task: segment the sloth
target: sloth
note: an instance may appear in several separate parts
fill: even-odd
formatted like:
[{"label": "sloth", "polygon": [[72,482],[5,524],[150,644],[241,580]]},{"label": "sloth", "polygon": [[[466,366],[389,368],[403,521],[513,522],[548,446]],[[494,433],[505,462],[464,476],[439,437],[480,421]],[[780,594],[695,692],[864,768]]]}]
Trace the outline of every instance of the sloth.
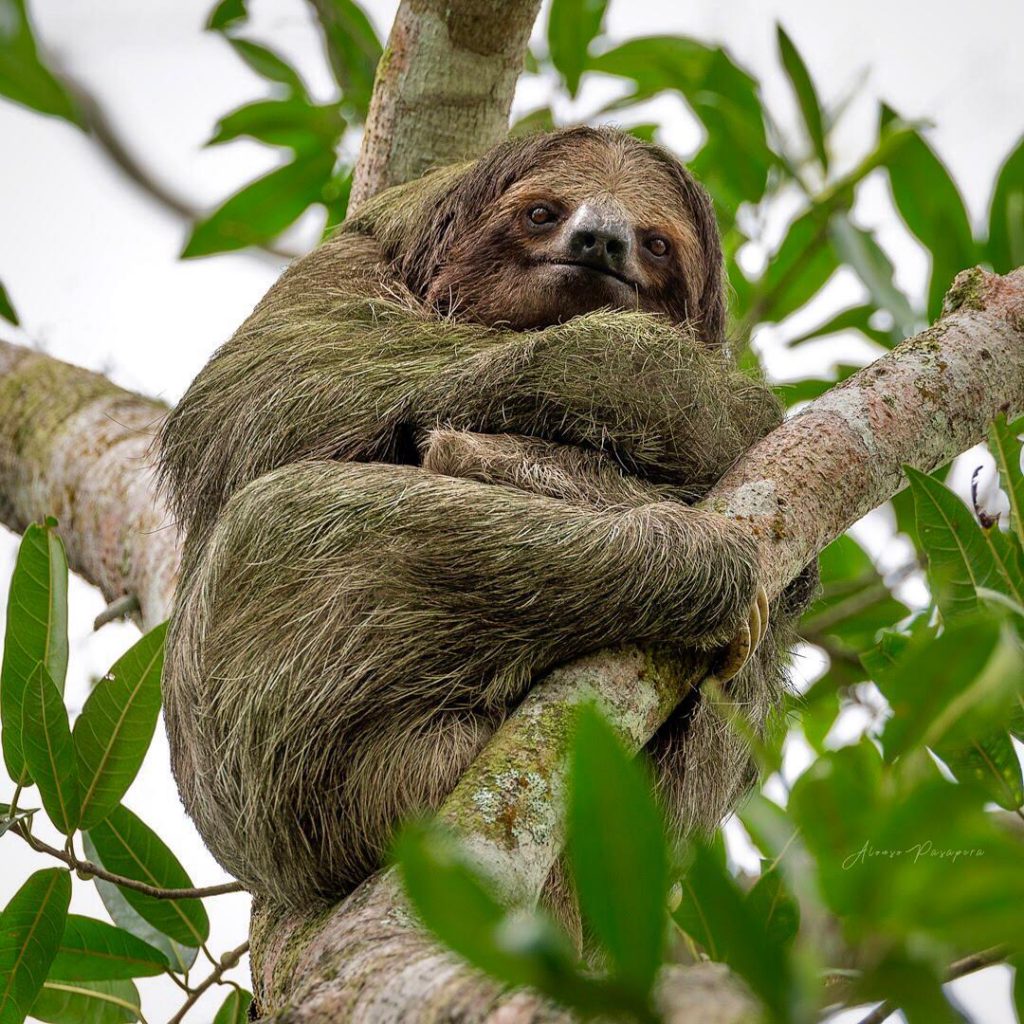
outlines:
[{"label": "sloth", "polygon": [[[722,255],[711,200],[673,155],[613,129],[574,128],[505,142],[473,163],[438,170],[368,201],[316,250],[294,263],[196,379],[161,430],[161,478],[184,539],[179,586],[167,643],[163,686],[172,764],[186,809],[219,862],[266,904],[298,908],[339,899],[380,867],[401,820],[438,807],[497,728],[546,670],[591,651],[627,643],[712,652],[729,701],[761,732],[780,703],[789,627],[810,593],[805,580],[767,608],[750,539],[725,517],[692,506],[745,450],[780,422],[780,409],[766,385],[735,370],[726,351]],[[661,801],[678,831],[714,827],[753,778],[749,750],[713,703],[693,692],[647,748]]]}]

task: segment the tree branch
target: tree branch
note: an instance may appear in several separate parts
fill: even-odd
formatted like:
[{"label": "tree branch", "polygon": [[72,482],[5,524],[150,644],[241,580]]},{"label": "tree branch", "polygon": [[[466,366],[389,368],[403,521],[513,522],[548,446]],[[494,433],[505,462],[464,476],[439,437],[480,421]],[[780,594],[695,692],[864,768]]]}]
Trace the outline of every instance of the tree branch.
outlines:
[{"label": "tree branch", "polygon": [[474,158],[506,137],[512,98],[540,0],[402,0],[378,68],[350,200],[351,208],[385,188],[418,178],[429,169]]},{"label": "tree branch", "polygon": [[245,942],[236,948],[227,952],[221,956],[214,969],[202,982],[189,992],[188,997],[174,1016],[169,1020],[167,1024],[180,1024],[189,1011],[208,989],[216,984],[221,983],[224,973],[237,965],[242,956],[249,950],[249,943]]},{"label": "tree branch", "polygon": [[[123,174],[152,199],[192,225],[204,219],[211,212],[192,203],[157,177],[137,158],[98,98],[83,84],[52,61],[53,70],[72,97],[83,117],[90,136],[106,156]],[[269,261],[277,267],[303,254],[269,242],[242,250]]]},{"label": "tree branch", "polygon": [[99,588],[109,603],[131,593],[138,598],[143,626],[150,628],[169,616],[177,565],[177,530],[157,493],[148,448],[168,407],[119,388],[102,377],[26,348],[0,341],[0,522],[19,532],[49,514],[57,517],[72,569]]},{"label": "tree branch", "polygon": [[[1004,947],[994,947],[975,954],[969,955],[951,964],[947,970],[944,981],[947,983],[1005,961],[1009,951]],[[860,1020],[859,1024],[883,1024],[899,1007],[886,999]]]},{"label": "tree branch", "polygon": [[157,899],[175,900],[186,899],[200,899],[243,891],[241,884],[237,882],[222,883],[214,886],[174,889],[160,887],[111,872],[92,862],[80,859],[71,852],[54,847],[32,835],[28,828],[19,823],[10,830],[20,837],[34,850],[51,856],[62,862],[70,869],[82,874],[94,876],[122,887],[131,889]]}]

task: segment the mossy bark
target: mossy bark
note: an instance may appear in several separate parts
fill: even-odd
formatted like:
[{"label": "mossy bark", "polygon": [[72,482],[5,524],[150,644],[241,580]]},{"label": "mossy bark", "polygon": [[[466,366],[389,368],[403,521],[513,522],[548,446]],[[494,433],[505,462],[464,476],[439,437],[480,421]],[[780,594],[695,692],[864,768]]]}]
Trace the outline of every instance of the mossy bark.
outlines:
[{"label": "mossy bark", "polygon": [[400,5],[378,69],[350,201],[352,209],[381,190],[416,179],[430,169],[474,158],[506,137],[511,102],[540,0],[405,0]]},{"label": "mossy bark", "polygon": [[156,493],[148,449],[157,426],[167,407],[119,388],[100,376],[21,347],[0,341],[0,521],[18,531],[50,514],[57,518],[72,568],[98,587],[110,602],[129,593],[138,597],[143,625],[153,626],[168,616],[177,562],[177,534]]}]

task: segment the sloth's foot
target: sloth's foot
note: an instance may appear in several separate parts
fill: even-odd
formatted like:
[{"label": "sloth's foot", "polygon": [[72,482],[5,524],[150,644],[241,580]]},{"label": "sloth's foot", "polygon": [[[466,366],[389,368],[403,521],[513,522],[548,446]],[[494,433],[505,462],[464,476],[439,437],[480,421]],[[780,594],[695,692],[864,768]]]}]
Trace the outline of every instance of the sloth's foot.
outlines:
[{"label": "sloth's foot", "polygon": [[759,585],[755,599],[749,609],[747,622],[742,625],[737,633],[725,648],[722,661],[714,676],[721,683],[725,683],[737,675],[755,652],[767,632],[769,619],[769,603],[765,588]]}]

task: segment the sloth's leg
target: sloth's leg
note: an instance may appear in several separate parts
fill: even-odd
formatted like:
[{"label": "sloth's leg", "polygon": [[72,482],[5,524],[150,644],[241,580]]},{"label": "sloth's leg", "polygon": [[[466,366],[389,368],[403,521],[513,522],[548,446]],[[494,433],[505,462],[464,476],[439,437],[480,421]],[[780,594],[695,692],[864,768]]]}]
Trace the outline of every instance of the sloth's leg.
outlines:
[{"label": "sloth's leg", "polygon": [[[261,477],[233,496],[193,565],[176,607],[165,676],[176,773],[191,778],[189,807],[212,849],[253,888],[293,903],[348,889],[371,869],[388,840],[382,824],[429,805],[445,795],[422,782],[436,779],[436,758],[455,779],[490,730],[544,670],[591,650],[624,641],[680,643],[716,647],[735,633],[755,595],[756,581],[751,543],[724,519],[670,501],[604,511],[521,491],[387,464],[299,463]],[[422,741],[402,743],[403,726]]]}]

